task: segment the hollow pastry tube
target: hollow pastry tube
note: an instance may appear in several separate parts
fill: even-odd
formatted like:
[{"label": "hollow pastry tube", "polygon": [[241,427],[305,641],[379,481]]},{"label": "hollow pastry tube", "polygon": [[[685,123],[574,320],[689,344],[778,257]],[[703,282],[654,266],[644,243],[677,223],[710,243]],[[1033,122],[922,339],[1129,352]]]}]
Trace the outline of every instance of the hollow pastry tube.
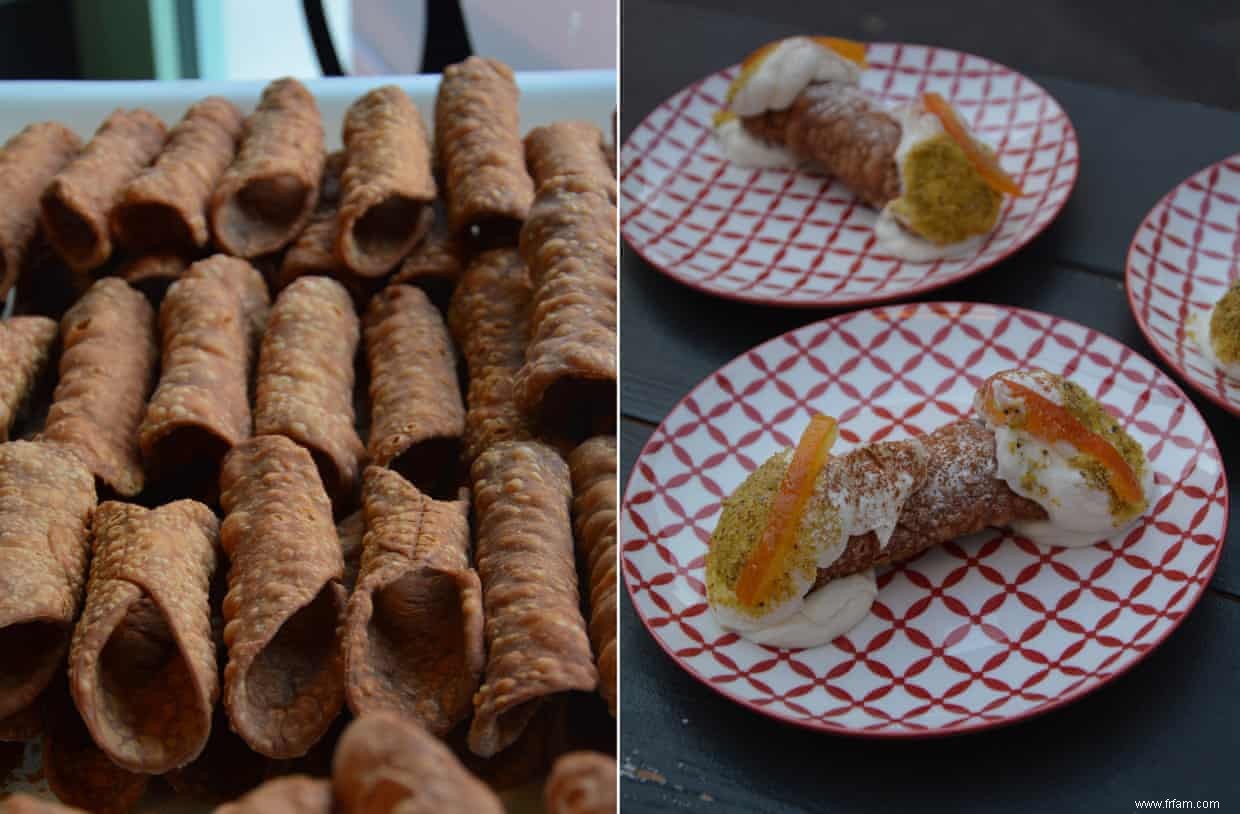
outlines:
[{"label": "hollow pastry tube", "polygon": [[0,720],[9,720],[31,706],[48,687],[63,662],[83,595],[90,549],[89,528],[96,501],[93,476],[72,453],[58,446],[39,442],[15,441],[0,444],[0,634],[6,654],[0,665]]},{"label": "hollow pastry tube", "polygon": [[356,100],[346,112],[343,134],[346,156],[342,179],[342,196],[338,212],[337,255],[352,272],[363,277],[381,276],[393,269],[427,232],[432,216],[431,205],[437,195],[425,126],[417,108],[402,89],[392,84],[375,89]]},{"label": "hollow pastry tube", "polygon": [[519,127],[518,104],[519,92],[511,68],[496,60],[473,57],[445,68],[438,90],[435,108],[435,142],[445,180],[449,227],[454,235],[470,238],[481,246],[515,245],[520,227],[533,201],[534,187],[526,168]]},{"label": "hollow pastry tube", "polygon": [[356,431],[353,401],[354,361],[360,334],[358,319],[347,291],[333,279],[315,276],[299,278],[281,292],[271,310],[262,343],[257,376],[254,418],[256,435],[279,434],[292,439],[311,451],[328,494],[338,500],[353,494],[364,449]]},{"label": "hollow pastry tube", "polygon": [[318,201],[310,220],[285,254],[274,287],[281,290],[298,277],[312,275],[339,276],[344,269],[336,252],[337,214],[341,192],[341,175],[344,165],[345,157],[343,151],[336,151],[327,156],[323,166],[318,195]]},{"label": "hollow pastry tube", "polygon": [[39,202],[43,192],[54,176],[76,156],[82,146],[79,137],[58,122],[44,122],[29,125],[7,140],[0,149],[0,198],[5,204],[0,210],[0,300],[4,297],[17,280],[38,230]]},{"label": "hollow pastry tube", "polygon": [[366,524],[360,577],[348,603],[344,625],[347,703],[356,716],[387,709],[415,719],[434,735],[443,736],[472,713],[472,699],[485,665],[482,600],[479,577],[471,566],[468,499],[441,501],[428,497],[396,473],[373,465],[366,470],[363,494]]},{"label": "hollow pastry tube", "polygon": [[132,253],[191,253],[206,246],[210,236],[207,215],[209,199],[216,185],[233,160],[244,117],[234,105],[223,97],[211,96],[194,103],[169,133],[165,145],[153,163],[125,186],[111,213],[111,233],[117,243]]},{"label": "hollow pastry tube", "polygon": [[57,322],[43,316],[20,316],[0,321],[0,367],[5,373],[0,379],[0,442],[7,441],[18,413],[51,360],[58,331]]},{"label": "hollow pastry tube", "polygon": [[465,419],[453,345],[441,315],[421,290],[411,286],[389,286],[372,298],[365,320],[366,349],[370,368],[371,423],[368,449],[371,462],[400,472],[430,497],[452,499],[462,482],[460,467],[460,442]]},{"label": "hollow pastry tube", "polygon": [[569,457],[574,496],[573,512],[577,549],[584,568],[583,575],[587,583],[590,609],[589,631],[600,676],[599,690],[614,718],[617,710],[616,580],[616,506],[617,496],[616,463],[617,448],[615,436],[597,436],[578,446]]},{"label": "hollow pastry tube", "polygon": [[282,78],[267,85],[254,112],[246,119],[236,158],[225,172],[211,196],[210,211],[211,227],[217,244],[231,255],[248,258],[271,253],[284,247],[302,231],[316,204],[324,156],[324,137],[319,109],[311,93],[296,79]]},{"label": "hollow pastry tube", "polygon": [[243,259],[222,254],[215,254],[191,264],[184,272],[186,278],[213,278],[219,280],[235,291],[240,299],[249,344],[252,368],[257,358],[259,343],[266,330],[270,306],[270,294],[262,274],[251,264]]},{"label": "hollow pastry tube", "polygon": [[226,513],[219,538],[229,559],[228,591],[223,604],[228,661],[224,671],[224,701],[233,729],[257,752],[278,759],[302,756],[327,732],[343,704],[343,663],[338,626],[345,599],[342,586],[343,562],[330,505],[309,452],[281,435],[257,436],[235,447],[225,460],[221,476],[221,504]]},{"label": "hollow pastry tube", "polygon": [[469,731],[469,748],[482,757],[492,756],[517,740],[543,703],[557,694],[573,690],[592,691],[599,682],[580,605],[570,517],[571,487],[568,466],[552,448],[538,442],[504,442],[491,446],[476,459],[472,468],[474,502],[478,525],[476,559],[484,594],[488,651],[485,681],[475,697],[475,715]]},{"label": "hollow pastry tube", "polygon": [[390,713],[373,713],[354,719],[341,737],[333,760],[332,783],[336,799],[343,812],[401,812],[405,814],[439,814],[443,812],[469,812],[473,814],[502,814],[504,806],[494,792],[465,769],[446,745],[412,720]]},{"label": "hollow pastry tube", "polygon": [[61,321],[62,352],[59,366],[60,376],[41,438],[70,447],[94,473],[97,480],[124,497],[133,497],[142,491],[145,482],[138,437],[146,402],[154,383],[158,352],[154,311],[145,297],[118,278],[105,278],[95,283],[66,313]]},{"label": "hollow pastry tube", "polygon": [[61,682],[57,688],[56,698],[50,702],[49,721],[42,739],[42,769],[49,789],[63,804],[90,811],[94,814],[123,814],[133,808],[146,792],[151,777],[147,774],[132,772],[117,765],[94,742]]},{"label": "hollow pastry tube", "polygon": [[210,618],[209,587],[217,563],[218,521],[207,505],[184,499],[152,509],[111,501],[101,504],[94,515],[92,564],[83,614],[76,627],[69,657],[70,687],[78,709],[95,742],[113,762],[131,771],[158,775],[194,760],[207,744],[219,682]]},{"label": "hollow pastry tube", "polygon": [[250,436],[251,422],[248,394],[248,340],[242,304],[238,294],[223,281],[212,278],[186,278],[173,284],[161,307],[162,365],[159,382],[147,407],[139,433],[139,442],[148,471],[155,480],[179,482],[192,495],[206,497],[216,493],[221,462],[231,448]]},{"label": "hollow pastry tube", "polygon": [[156,158],[164,143],[166,130],[162,121],[150,111],[139,108],[131,110],[117,109],[102,123],[91,140],[73,160],[56,175],[41,197],[41,222],[44,232],[54,249],[75,272],[82,274],[102,266],[113,253],[109,219],[125,186]]},{"label": "hollow pastry tube", "polygon": [[128,261],[121,267],[118,276],[131,286],[145,295],[155,309],[159,308],[168,289],[185,271],[189,263],[183,256],[173,253],[141,255]]},{"label": "hollow pastry tube", "polygon": [[594,124],[584,121],[566,120],[533,129],[524,139],[526,161],[537,188],[557,178],[568,176],[584,177],[607,189],[613,205],[615,201],[615,173],[606,160],[606,150],[602,133]]}]

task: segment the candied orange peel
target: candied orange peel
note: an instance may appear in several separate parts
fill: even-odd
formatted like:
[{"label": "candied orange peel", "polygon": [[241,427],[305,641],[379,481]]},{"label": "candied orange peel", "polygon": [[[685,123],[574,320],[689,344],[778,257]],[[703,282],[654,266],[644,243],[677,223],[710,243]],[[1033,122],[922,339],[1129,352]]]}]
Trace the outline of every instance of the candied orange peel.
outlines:
[{"label": "candied orange peel", "polygon": [[764,530],[757,544],[751,551],[741,571],[735,587],[736,598],[743,606],[756,607],[769,598],[780,576],[789,570],[795,550],[800,523],[817,477],[827,462],[830,450],[838,436],[838,424],[834,418],[819,414],[814,416],[798,442],[787,470],[774,497]]},{"label": "candied orange peel", "polygon": [[[1082,453],[1091,456],[1102,464],[1107,471],[1109,484],[1119,498],[1129,504],[1140,504],[1144,499],[1144,492],[1135,472],[1115,447],[1105,438],[1089,429],[1067,409],[1028,387],[1006,379],[1003,384],[1024,402],[1024,429],[1045,443],[1068,442]],[[991,377],[984,386],[983,410],[994,423],[1007,426],[1012,418],[999,407],[994,392],[996,377]]]},{"label": "candied orange peel", "polygon": [[1000,193],[1015,196],[1023,195],[1023,190],[1019,184],[1003,170],[994,154],[983,148],[971,134],[950,103],[942,96],[935,92],[925,92],[923,96],[923,107],[938,118],[945,131],[960,147],[988,186]]}]

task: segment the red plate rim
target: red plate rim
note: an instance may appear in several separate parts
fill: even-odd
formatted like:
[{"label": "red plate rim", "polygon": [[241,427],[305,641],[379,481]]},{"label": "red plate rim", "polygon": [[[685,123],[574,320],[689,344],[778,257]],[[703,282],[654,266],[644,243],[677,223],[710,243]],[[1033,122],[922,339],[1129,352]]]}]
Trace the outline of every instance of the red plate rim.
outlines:
[{"label": "red plate rim", "polygon": [[1240,161],[1240,152],[1213,162],[1195,171],[1171,188],[1149,209],[1133,233],[1125,259],[1125,289],[1130,311],[1143,336],[1160,360],[1197,393],[1216,405],[1234,415],[1240,416],[1240,405],[1231,402],[1217,393],[1203,386],[1175,359],[1166,352],[1155,339],[1147,322],[1140,313],[1133,288],[1133,263],[1138,236],[1156,210],[1169,202],[1174,195],[1196,177],[1222,163],[1229,161]]},{"label": "red plate rim", "polygon": [[[969,267],[926,283],[921,283],[886,294],[866,294],[842,295],[819,301],[785,301],[767,296],[715,290],[697,281],[684,278],[674,273],[664,264],[657,262],[630,240],[625,228],[626,220],[624,213],[620,212],[620,230],[627,246],[649,265],[680,284],[708,295],[738,302],[767,305],[790,309],[819,309],[883,304],[937,290],[991,269],[1028,245],[1055,222],[1066,206],[1075,188],[1080,172],[1079,142],[1074,125],[1066,110],[1052,94],[1025,74],[1006,65],[975,54],[944,47],[919,43],[873,42],[866,45],[898,47],[927,48],[950,54],[959,54],[988,62],[1017,75],[1051,99],[1063,114],[1066,134],[1077,147],[1078,157],[1072,167],[1067,192],[1041,228],[1016,241],[1000,255],[976,267]],[[712,77],[737,66],[733,64],[700,78],[674,92],[672,96],[695,89]],[[621,156],[629,147],[632,134],[669,100],[670,96],[664,99],[631,130],[620,150]],[[993,238],[993,233],[983,245],[983,250]],[[623,183],[624,173],[618,179]]]},{"label": "red plate rim", "polygon": [[[982,721],[928,730],[887,732],[860,730],[832,723],[784,717],[768,708],[729,694],[697,672],[672,652],[664,641],[653,632],[647,619],[634,599],[632,586],[621,554],[621,570],[629,603],[649,635],[675,664],[699,683],[729,701],[783,724],[815,732],[845,735],[868,740],[929,740],[1007,727],[1038,717],[1072,703],[1118,679],[1144,660],[1180,627],[1205,594],[1218,565],[1225,538],[1218,542],[1219,551],[1204,576],[1201,589],[1191,599],[1180,617],[1143,652],[1105,679],[1077,689],[1038,707],[998,721]],[[832,316],[790,330],[748,349],[722,365],[698,383],[668,411],[668,416],[698,392],[719,370],[796,332],[844,317],[854,317],[859,313],[887,308],[971,308],[981,306],[1053,320],[1100,335],[1122,346],[1122,342],[1080,323],[1035,310],[989,303],[961,301],[932,301],[888,306]],[[1212,431],[1195,404],[1169,375],[1151,365],[1200,420],[1221,467],[1222,457]],[[620,509],[625,510],[636,465],[666,421],[666,415],[643,446],[626,481]],[[1230,491],[1224,475],[1223,508],[1223,529],[1229,528]],[[1150,363],[1144,356],[1133,351],[1134,355]]]}]

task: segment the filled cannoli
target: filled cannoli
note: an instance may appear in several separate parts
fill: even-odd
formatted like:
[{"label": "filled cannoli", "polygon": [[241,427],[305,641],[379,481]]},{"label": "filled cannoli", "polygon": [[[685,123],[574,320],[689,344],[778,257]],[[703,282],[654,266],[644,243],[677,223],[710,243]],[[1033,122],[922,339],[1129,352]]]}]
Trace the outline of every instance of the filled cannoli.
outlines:
[{"label": "filled cannoli", "polygon": [[240,298],[248,337],[251,357],[249,364],[252,368],[257,359],[259,343],[265,333],[270,306],[270,296],[264,276],[250,263],[242,259],[222,254],[215,254],[192,264],[183,272],[186,278],[212,278],[219,279],[235,291]]},{"label": "filled cannoli", "polygon": [[135,289],[143,293],[156,309],[160,307],[169,287],[182,276],[190,263],[182,256],[174,253],[146,254],[127,261],[121,268],[117,275]]},{"label": "filled cannoli", "polygon": [[132,809],[145,794],[150,778],[148,774],[132,772],[116,765],[95,743],[61,683],[57,682],[56,697],[50,706],[48,725],[42,739],[42,761],[43,775],[51,792],[64,804],[89,811],[93,814],[122,814]]},{"label": "filled cannoli", "polygon": [[94,513],[92,561],[83,614],[74,631],[69,660],[70,688],[78,710],[97,745],[118,765],[131,771],[158,775],[194,760],[206,746],[219,687],[215,648],[211,631],[209,587],[217,562],[218,521],[207,505],[184,499],[153,510],[114,501],[103,502]]},{"label": "filled cannoli", "polygon": [[335,280],[318,276],[300,278],[283,290],[272,307],[262,342],[257,376],[254,418],[256,435],[283,434],[307,448],[313,455],[325,488],[334,500],[353,495],[364,449],[356,430],[353,397],[355,356],[360,334],[357,316],[347,291]]},{"label": "filled cannoli", "polygon": [[343,135],[347,159],[342,176],[342,197],[338,211],[337,255],[352,272],[363,277],[381,276],[393,269],[429,229],[436,192],[426,131],[420,113],[404,91],[392,84],[375,89],[356,100],[346,112]]},{"label": "filled cannoli", "polygon": [[609,190],[610,199],[615,202],[615,172],[606,160],[606,149],[602,133],[594,124],[584,121],[568,120],[533,129],[524,139],[526,161],[537,188],[557,178],[575,176],[592,181]]},{"label": "filled cannoli", "polygon": [[461,437],[465,419],[452,342],[441,315],[421,290],[411,286],[388,286],[372,299],[365,318],[366,348],[370,371],[371,414],[368,453],[372,463],[399,471],[431,497],[451,499],[463,481],[459,467]]},{"label": "filled cannoli", "polygon": [[557,759],[553,766],[544,789],[544,803],[547,814],[612,814],[617,811],[616,788],[618,775],[616,761],[610,756],[595,752],[582,751],[566,754]]},{"label": "filled cannoli", "polygon": [[345,155],[341,150],[328,155],[325,159],[320,180],[317,205],[305,228],[286,252],[274,285],[278,289],[282,289],[299,277],[310,275],[340,276],[343,266],[336,253],[337,214],[341,195],[341,175],[344,165]]},{"label": "filled cannoli", "polygon": [[463,272],[467,252],[463,241],[452,234],[448,227],[446,214],[441,206],[436,206],[434,219],[426,235],[413,249],[390,280],[390,284],[397,285],[405,284],[414,285],[422,289],[436,306],[445,311],[450,298]]},{"label": "filled cannoli", "polygon": [[792,37],[760,48],[747,58],[728,91],[726,107],[716,116],[715,131],[722,150],[731,161],[745,166],[793,166],[806,161],[838,178],[868,205],[880,211],[874,232],[881,247],[892,254],[915,262],[955,256],[975,250],[996,224],[1006,196],[1021,195],[1020,186],[1002,170],[992,149],[975,138],[952,105],[936,92],[928,92],[900,109],[888,110],[858,86],[866,55],[864,44],[824,37]]},{"label": "filled cannoli", "polygon": [[315,207],[322,168],[325,158],[323,129],[319,109],[313,96],[297,79],[281,78],[267,85],[254,112],[246,119],[236,157],[223,175],[211,196],[210,209],[211,230],[217,244],[231,255],[249,258],[277,251],[292,241],[302,230]]},{"label": "filled cannoli", "polygon": [[1235,380],[1240,380],[1240,279],[1234,280],[1218,301],[1202,314],[1194,316],[1196,324],[1190,322],[1189,335],[1195,339],[1203,354],[1226,376]]},{"label": "filled cannoli", "polygon": [[451,233],[481,245],[496,247],[514,244],[533,199],[534,185],[526,169],[518,115],[518,90],[512,70],[500,61],[474,57],[445,68],[435,104],[435,142],[445,180],[448,221]]},{"label": "filled cannoli", "polygon": [[224,701],[232,726],[256,752],[275,758],[292,758],[306,753],[329,728],[343,704],[343,663],[338,626],[345,599],[342,586],[343,562],[330,505],[309,452],[282,435],[257,436],[235,447],[225,460],[221,476],[221,504],[226,513],[219,538],[230,561],[227,593],[223,605],[228,662],[224,670]]},{"label": "filled cannoli", "polygon": [[330,814],[334,811],[332,785],[329,780],[299,774],[284,776],[270,780],[238,799],[215,808],[213,814]]},{"label": "filled cannoli", "polygon": [[0,367],[4,372],[0,379],[0,442],[7,441],[17,415],[51,360],[58,332],[56,321],[40,316],[18,316],[0,322]]},{"label": "filled cannoli", "polygon": [[615,207],[604,185],[582,175],[561,175],[541,185],[521,235],[521,250],[533,282],[529,340],[523,366],[513,382],[517,403],[545,436],[578,441],[595,434],[614,432],[615,420],[616,346],[616,244]]},{"label": "filled cannoli", "polygon": [[75,272],[83,274],[103,265],[112,254],[109,218],[125,186],[155,159],[164,144],[166,132],[163,122],[150,111],[139,108],[131,110],[117,109],[102,123],[91,140],[73,160],[55,176],[41,197],[41,222],[44,232],[54,249]]},{"label": "filled cannoli", "polygon": [[478,525],[476,559],[484,594],[488,654],[484,684],[474,698],[475,714],[469,733],[470,750],[483,757],[494,755],[515,741],[546,699],[562,692],[595,690],[598,680],[584,620],[581,614],[570,517],[571,487],[568,466],[552,448],[537,442],[501,442],[484,451],[472,464],[473,494]]},{"label": "filled cannoli", "polygon": [[142,491],[145,481],[137,433],[153,386],[158,353],[154,311],[145,297],[118,278],[105,278],[95,283],[65,314],[61,322],[62,352],[59,365],[59,378],[41,437],[71,448],[103,484],[122,496],[133,497]]},{"label": "filled cannoli", "polygon": [[242,303],[237,291],[218,278],[194,277],[174,282],[160,308],[162,350],[160,378],[139,430],[139,442],[150,477],[165,483],[175,480],[186,494],[208,498],[215,493],[221,461],[230,449],[251,435],[251,419],[248,395],[249,338]]},{"label": "filled cannoli", "polygon": [[0,721],[7,721],[32,705],[47,688],[63,662],[82,597],[90,548],[89,527],[96,500],[93,476],[74,455],[60,447],[40,442],[14,441],[0,444],[0,647],[5,655],[0,664]]},{"label": "filled cannoli", "polygon": [[132,253],[174,252],[189,253],[205,247],[210,236],[207,217],[209,199],[218,182],[233,160],[244,117],[236,106],[222,97],[211,96],[194,103],[169,133],[164,147],[152,164],[124,187],[111,214],[111,232],[117,242]]},{"label": "filled cannoli", "polygon": [[0,300],[4,297],[16,281],[31,249],[31,244],[38,230],[39,202],[43,192],[54,176],[78,154],[81,144],[78,136],[60,123],[44,122],[28,126],[6,141],[0,149],[0,198],[5,204],[0,210]]},{"label": "filled cannoli", "polygon": [[494,792],[465,769],[446,745],[412,720],[390,713],[371,713],[357,719],[346,729],[339,742],[333,764],[332,783],[336,799],[344,814],[356,812],[401,812],[405,814],[440,814],[444,812],[469,812],[473,814],[502,814],[504,807]]},{"label": "filled cannoli", "polygon": [[366,470],[363,494],[366,525],[361,574],[348,603],[344,627],[347,703],[356,715],[386,709],[415,719],[431,733],[441,737],[469,716],[485,660],[481,590],[478,576],[470,564],[469,500],[440,501],[428,497],[396,473],[373,465]]},{"label": "filled cannoli", "polygon": [[490,445],[505,440],[526,440],[532,437],[530,423],[516,402],[513,392],[513,380],[523,365],[529,334],[529,306],[532,290],[527,271],[517,252],[511,249],[498,249],[482,253],[470,263],[451,299],[448,314],[448,323],[466,362],[468,373],[467,408],[463,441],[465,462],[470,463]]},{"label": "filled cannoli", "polygon": [[829,642],[865,619],[877,591],[872,569],[907,559],[930,547],[990,527],[1009,527],[1034,540],[1057,546],[1087,545],[1122,531],[1140,517],[1153,499],[1153,473],[1143,450],[1109,414],[1078,385],[1037,369],[996,373],[980,387],[975,402],[978,417],[955,421],[920,439],[876,443],[833,458],[827,456],[836,433],[833,419],[816,416],[794,451],[773,455],[726,499],[706,557],[707,597],[719,623],[759,643],[788,647],[808,647]]},{"label": "filled cannoli", "polygon": [[590,612],[589,629],[600,677],[599,690],[614,718],[616,714],[616,682],[617,660],[616,629],[616,506],[617,496],[616,463],[617,448],[614,436],[599,436],[584,442],[571,453],[569,461],[574,493],[573,513],[577,547],[588,589]]}]

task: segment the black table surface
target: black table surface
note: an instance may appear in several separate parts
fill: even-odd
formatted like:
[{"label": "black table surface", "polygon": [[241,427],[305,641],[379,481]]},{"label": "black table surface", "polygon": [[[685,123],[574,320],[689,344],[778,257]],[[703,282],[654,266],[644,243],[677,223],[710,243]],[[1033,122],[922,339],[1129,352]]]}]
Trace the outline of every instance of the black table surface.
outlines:
[{"label": "black table surface", "polygon": [[[642,625],[623,590],[620,614],[622,667],[621,802],[625,811],[1131,811],[1137,800],[1218,800],[1221,810],[1240,810],[1240,557],[1237,522],[1232,519],[1218,569],[1200,603],[1163,644],[1125,675],[1067,707],[1005,728],[943,739],[884,742],[807,732],[755,714],[703,687],[665,655]],[[1071,199],[1059,219],[1026,249],[980,275],[916,299],[995,302],[1039,310],[1094,327],[1158,363],[1129,311],[1122,283],[1128,243],[1144,215],[1162,195],[1198,169],[1240,150],[1240,113],[1033,73],[1033,77],[1056,97],[1074,122],[1081,148],[1081,174]],[[621,484],[662,417],[700,380],[753,345],[838,311],[786,310],[732,302],[695,292],[660,274],[624,245],[621,254]],[[677,3],[658,0],[624,0],[622,15],[622,138],[668,95],[769,40],[798,33],[861,34],[812,26],[796,13],[761,15],[766,4],[750,3],[745,15],[718,8],[739,3]],[[1218,408],[1178,381],[1202,412],[1222,450],[1231,489],[1240,486],[1240,420]]]}]

